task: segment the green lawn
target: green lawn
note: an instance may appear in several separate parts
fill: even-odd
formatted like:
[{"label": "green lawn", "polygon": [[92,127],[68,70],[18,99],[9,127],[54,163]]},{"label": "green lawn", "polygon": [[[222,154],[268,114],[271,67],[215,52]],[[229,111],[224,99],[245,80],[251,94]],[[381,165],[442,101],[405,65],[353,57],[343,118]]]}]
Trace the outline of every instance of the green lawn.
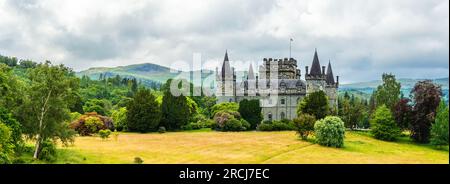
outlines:
[{"label": "green lawn", "polygon": [[[265,164],[280,163],[329,163],[333,164],[348,163],[363,164],[368,163],[381,164],[388,163],[392,164],[403,163],[432,163],[449,164],[449,150],[438,150],[428,145],[420,145],[412,143],[407,137],[402,138],[396,142],[387,142],[374,139],[366,133],[356,132],[346,132],[345,147],[340,149],[325,147],[305,141],[300,140],[294,131],[278,132],[219,132],[204,130],[198,131],[142,134],[130,133],[121,133],[116,140],[112,137],[108,140],[102,140],[98,137],[77,137],[74,145],[67,147],[60,147],[57,163],[133,163],[135,157],[140,157],[146,164],[157,163],[261,163]],[[23,158],[26,162],[43,163],[42,161],[33,162],[30,154],[25,154]]]}]

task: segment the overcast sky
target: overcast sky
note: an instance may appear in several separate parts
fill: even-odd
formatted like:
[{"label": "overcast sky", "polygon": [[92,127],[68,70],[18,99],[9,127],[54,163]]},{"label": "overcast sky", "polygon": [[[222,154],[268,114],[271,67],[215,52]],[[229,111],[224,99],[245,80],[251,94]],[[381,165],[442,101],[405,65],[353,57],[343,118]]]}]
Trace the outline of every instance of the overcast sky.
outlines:
[{"label": "overcast sky", "polygon": [[248,61],[261,61],[263,57],[283,58],[289,56],[289,39],[293,37],[292,48],[292,56],[298,60],[303,73],[305,65],[311,65],[314,49],[317,48],[322,65],[326,65],[331,59],[335,75],[340,75],[343,82],[352,82],[379,79],[382,72],[392,72],[399,78],[435,78],[449,76],[449,0],[443,0],[307,0],[281,0],[277,1],[243,0],[188,0],[152,1],[132,0],[0,0],[0,54],[39,61],[50,60],[57,63],[62,63],[79,71],[90,67],[105,66],[109,67],[148,62],[168,66],[182,60],[191,63],[194,52],[201,53],[203,61],[208,68],[214,68],[219,65],[227,48],[233,65],[242,70],[247,68]]}]

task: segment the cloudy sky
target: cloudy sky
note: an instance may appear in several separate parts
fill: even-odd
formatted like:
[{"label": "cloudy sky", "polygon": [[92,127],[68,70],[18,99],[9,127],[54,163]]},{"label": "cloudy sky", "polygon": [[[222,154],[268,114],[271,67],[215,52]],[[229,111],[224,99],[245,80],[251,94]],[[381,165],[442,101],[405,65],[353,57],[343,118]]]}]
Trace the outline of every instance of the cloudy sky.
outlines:
[{"label": "cloudy sky", "polygon": [[317,47],[322,66],[331,60],[335,74],[340,75],[343,82],[351,82],[378,79],[383,72],[392,72],[400,78],[436,78],[449,76],[449,0],[277,0],[273,1],[249,0],[193,0],[187,1],[181,0],[159,1],[128,0],[0,0],[0,54],[39,61],[50,60],[57,63],[63,63],[78,71],[97,66],[116,66],[150,62],[170,67],[182,61],[192,62],[193,53],[201,53],[206,67],[215,68],[223,58],[224,53],[227,48],[232,64],[239,69],[247,68],[248,61],[261,61],[263,57],[283,58],[289,56],[289,39],[293,37],[292,48],[292,56],[298,60],[303,72],[305,65],[311,64],[314,51]]}]

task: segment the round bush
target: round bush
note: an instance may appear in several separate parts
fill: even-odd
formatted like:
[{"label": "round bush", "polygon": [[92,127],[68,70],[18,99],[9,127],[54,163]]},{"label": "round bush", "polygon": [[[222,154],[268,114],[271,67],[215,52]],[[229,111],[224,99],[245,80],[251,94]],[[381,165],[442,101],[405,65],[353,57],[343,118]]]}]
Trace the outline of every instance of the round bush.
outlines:
[{"label": "round bush", "polygon": [[39,159],[44,160],[51,162],[56,161],[57,157],[57,153],[55,144],[50,140],[46,140],[42,142],[41,146],[41,150],[39,155]]},{"label": "round bush", "polygon": [[106,130],[101,130],[98,132],[99,136],[103,139],[105,139],[109,138],[109,137],[111,133],[112,132],[108,129],[104,129]]},{"label": "round bush", "polygon": [[166,128],[163,126],[162,126],[158,128],[158,132],[161,133],[165,133],[166,132]]},{"label": "round bush", "polygon": [[344,122],[338,117],[334,116],[328,116],[323,119],[316,121],[314,127],[316,139],[316,142],[321,145],[330,147],[334,147],[338,148],[343,147],[344,144],[345,130]]},{"label": "round bush", "polygon": [[241,121],[240,121],[236,119],[232,119],[228,121],[224,124],[223,131],[241,131],[242,129],[242,125]]}]

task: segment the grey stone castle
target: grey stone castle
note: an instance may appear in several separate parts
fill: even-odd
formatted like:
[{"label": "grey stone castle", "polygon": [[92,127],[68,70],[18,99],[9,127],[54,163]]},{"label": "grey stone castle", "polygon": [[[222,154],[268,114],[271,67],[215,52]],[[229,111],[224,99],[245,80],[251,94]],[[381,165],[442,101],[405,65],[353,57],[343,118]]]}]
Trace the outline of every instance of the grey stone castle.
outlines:
[{"label": "grey stone castle", "polygon": [[260,100],[264,120],[270,120],[293,119],[297,117],[296,111],[299,102],[307,95],[313,92],[320,90],[324,91],[328,97],[331,108],[337,109],[338,99],[338,93],[339,77],[334,78],[330,61],[327,67],[321,66],[316,50],[314,54],[310,71],[307,65],[304,80],[301,79],[301,70],[297,68],[299,63],[293,58],[276,59],[268,58],[264,58],[263,62],[258,71],[259,75],[255,75],[251,63],[242,80],[237,81],[237,72],[230,65],[227,51],[220,72],[216,67],[216,95],[218,99],[217,103],[228,102],[239,102],[244,99],[256,99]]}]

